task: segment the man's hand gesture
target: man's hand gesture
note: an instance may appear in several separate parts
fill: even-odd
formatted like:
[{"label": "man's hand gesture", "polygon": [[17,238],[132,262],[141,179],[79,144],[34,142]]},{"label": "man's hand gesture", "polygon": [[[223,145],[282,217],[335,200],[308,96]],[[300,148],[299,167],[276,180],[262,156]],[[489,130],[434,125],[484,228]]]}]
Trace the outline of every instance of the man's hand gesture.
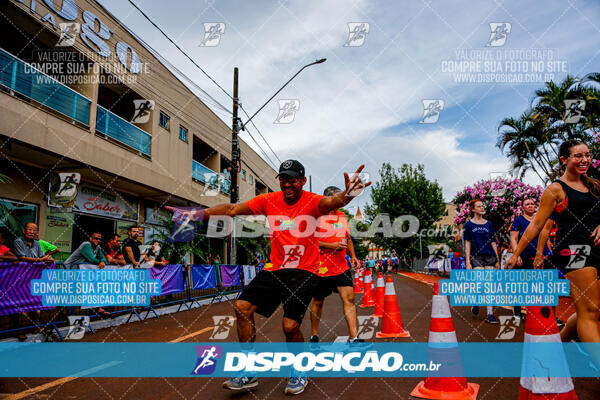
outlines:
[{"label": "man's hand gesture", "polygon": [[[370,181],[364,182],[361,180],[366,177],[361,177],[361,172],[364,168],[364,165],[361,165],[351,177],[346,173],[344,173],[345,185],[346,189],[344,193],[345,197],[355,197],[361,194],[365,188],[372,184]],[[368,179],[368,177],[365,178]]]}]

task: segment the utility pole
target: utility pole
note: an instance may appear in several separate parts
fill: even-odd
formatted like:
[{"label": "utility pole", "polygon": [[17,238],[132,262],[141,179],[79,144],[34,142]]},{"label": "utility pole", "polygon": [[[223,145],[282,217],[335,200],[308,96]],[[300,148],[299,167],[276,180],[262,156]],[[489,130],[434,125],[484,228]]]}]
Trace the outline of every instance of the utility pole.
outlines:
[{"label": "utility pole", "polygon": [[231,176],[230,201],[233,205],[238,202],[238,174],[239,164],[241,161],[238,138],[239,128],[238,109],[239,105],[238,90],[238,69],[236,66],[234,69],[233,94],[233,106],[232,139],[232,167]]},{"label": "utility pole", "polygon": [[[230,193],[230,203],[234,204],[238,202],[238,175],[239,165],[241,162],[241,157],[238,139],[239,128],[238,109],[239,105],[238,88],[238,69],[236,66],[234,69],[233,94],[233,105],[232,138],[232,163],[231,170]],[[230,247],[230,264],[236,264],[237,260],[236,243],[236,228],[235,217],[232,221]]]},{"label": "utility pole", "polygon": [[[245,123],[241,124],[238,115],[239,100],[238,93],[238,68],[234,67],[233,98],[233,111],[232,134],[232,166],[230,186],[230,203],[234,204],[238,202],[239,198],[238,187],[238,174],[241,164],[241,155],[238,140],[238,135],[240,130],[245,130],[245,126],[279,93],[299,74],[306,68],[314,65],[323,63],[327,60],[323,58],[304,66],[294,75],[251,116]],[[236,248],[235,244],[236,224],[234,218],[230,243],[230,264],[236,264]]]}]

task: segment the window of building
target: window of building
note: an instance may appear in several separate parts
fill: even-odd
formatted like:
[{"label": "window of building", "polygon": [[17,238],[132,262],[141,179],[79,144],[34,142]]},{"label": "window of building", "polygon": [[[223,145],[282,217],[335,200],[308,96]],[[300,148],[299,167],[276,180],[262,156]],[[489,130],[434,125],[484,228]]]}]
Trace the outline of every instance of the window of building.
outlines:
[{"label": "window of building", "polygon": [[170,124],[169,126],[170,121],[170,117],[165,113],[162,111],[160,111],[159,118],[159,125],[163,128],[167,130],[170,130]]},{"label": "window of building", "polygon": [[253,175],[250,174],[249,177],[249,183],[252,185],[254,182]]},{"label": "window of building", "polygon": [[184,127],[180,125],[179,130],[179,138],[185,142],[187,142],[187,129]]},{"label": "window of building", "polygon": [[0,229],[4,230],[8,237],[5,237],[5,245],[12,248],[12,243],[16,237],[22,236],[22,231],[26,223],[30,222],[34,222],[37,224],[39,206],[32,204],[4,199],[0,199]]},{"label": "window of building", "polygon": [[243,168],[241,171],[241,179],[245,181],[246,179],[246,172]]}]

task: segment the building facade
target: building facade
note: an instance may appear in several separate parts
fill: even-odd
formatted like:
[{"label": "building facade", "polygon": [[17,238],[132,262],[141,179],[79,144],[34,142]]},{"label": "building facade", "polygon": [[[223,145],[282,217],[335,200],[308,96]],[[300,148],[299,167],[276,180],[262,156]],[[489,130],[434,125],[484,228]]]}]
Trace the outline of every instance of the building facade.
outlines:
[{"label": "building facade", "polygon": [[[9,179],[0,184],[0,227],[15,234],[25,222],[37,222],[42,238],[57,244],[62,252],[70,252],[96,228],[104,233],[123,232],[128,225],[139,224],[144,227],[146,241],[157,226],[163,206],[208,206],[229,202],[231,161],[231,129],[183,82],[156,52],[133,34],[114,16],[93,0],[7,0],[0,5],[0,139],[0,173]],[[277,189],[276,171],[240,139],[242,163],[238,177],[240,201]],[[52,206],[54,193],[51,189],[60,175],[80,176],[79,191],[67,209]]]}]

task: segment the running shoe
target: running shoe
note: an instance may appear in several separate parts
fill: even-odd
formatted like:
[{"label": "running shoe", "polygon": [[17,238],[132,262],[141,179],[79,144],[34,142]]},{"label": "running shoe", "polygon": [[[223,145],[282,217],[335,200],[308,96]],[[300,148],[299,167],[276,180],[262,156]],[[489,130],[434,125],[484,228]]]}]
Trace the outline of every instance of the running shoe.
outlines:
[{"label": "running shoe", "polygon": [[312,343],[318,343],[320,341],[318,336],[316,335],[314,335],[310,337],[309,341]]},{"label": "running shoe", "polygon": [[485,322],[492,324],[499,324],[499,322],[495,317],[494,315],[490,314],[486,316]]},{"label": "running shoe", "polygon": [[284,391],[284,394],[289,395],[296,395],[302,393],[305,389],[308,383],[308,379],[305,377],[290,377]]},{"label": "running shoe", "polygon": [[257,377],[234,377],[222,383],[223,388],[235,391],[243,390],[247,390],[258,386],[258,381]]},{"label": "running shoe", "polygon": [[474,316],[478,316],[479,312],[479,306],[473,306],[471,309],[471,311]]},{"label": "running shoe", "polygon": [[558,318],[556,318],[556,323],[559,330],[560,330],[565,326],[565,322],[561,320]]}]

